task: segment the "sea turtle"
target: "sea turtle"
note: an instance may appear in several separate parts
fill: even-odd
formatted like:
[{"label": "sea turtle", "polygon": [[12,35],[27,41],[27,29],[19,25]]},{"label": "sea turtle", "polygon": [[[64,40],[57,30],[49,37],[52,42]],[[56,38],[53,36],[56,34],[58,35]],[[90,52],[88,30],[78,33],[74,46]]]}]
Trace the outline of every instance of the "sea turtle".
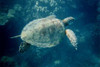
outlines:
[{"label": "sea turtle", "polygon": [[28,23],[23,29],[21,33],[21,35],[15,36],[10,38],[22,37],[21,38],[23,41],[20,46],[19,49],[20,52],[22,53],[27,50],[30,46],[31,45],[32,45],[42,48],[48,48],[58,45],[64,37],[66,34],[72,44],[75,48],[76,50],[77,48],[77,39],[73,31],[69,29],[65,29],[65,26],[69,25],[70,22],[74,20],[74,18],[72,17],[68,17],[63,20],[61,20],[57,19],[55,15],[51,15],[45,18],[42,18],[34,20]]}]

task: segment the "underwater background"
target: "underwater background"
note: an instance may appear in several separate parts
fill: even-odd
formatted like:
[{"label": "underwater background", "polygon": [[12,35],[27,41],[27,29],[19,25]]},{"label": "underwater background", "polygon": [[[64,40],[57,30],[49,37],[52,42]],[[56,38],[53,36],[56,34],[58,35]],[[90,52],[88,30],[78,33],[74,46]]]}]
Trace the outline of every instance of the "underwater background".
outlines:
[{"label": "underwater background", "polygon": [[[0,0],[0,67],[100,67],[100,0]],[[31,21],[35,19],[42,18],[50,15],[56,15],[56,17],[62,20],[63,19],[67,17],[71,16],[75,18],[75,21],[70,25],[66,27],[66,29],[70,29],[74,31],[77,37],[78,41],[78,50],[75,50],[73,46],[71,44],[66,36],[65,36],[63,41],[61,43],[54,47],[50,48],[45,48],[41,49],[37,47],[33,46],[27,51],[24,53],[19,53],[18,48],[19,50],[19,46],[22,41],[20,38],[11,39],[10,37],[20,34],[24,26]]]}]

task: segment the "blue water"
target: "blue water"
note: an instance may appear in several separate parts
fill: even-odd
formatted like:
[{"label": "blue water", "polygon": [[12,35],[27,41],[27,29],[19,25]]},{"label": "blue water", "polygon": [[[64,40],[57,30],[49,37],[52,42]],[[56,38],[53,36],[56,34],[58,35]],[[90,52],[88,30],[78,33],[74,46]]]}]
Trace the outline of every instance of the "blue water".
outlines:
[{"label": "blue water", "polygon": [[[0,23],[6,23],[1,21],[4,20],[8,20],[8,22],[4,25],[0,25],[0,67],[100,67],[100,1],[98,0],[4,0],[6,1],[0,0],[0,19]],[[70,29],[74,31],[77,37],[78,41],[78,50],[75,50],[73,46],[71,44],[66,36],[64,38],[62,42],[56,46],[51,48],[45,48],[41,49],[37,47],[33,46],[27,51],[25,53],[21,53],[18,51],[19,47],[19,46],[22,41],[20,38],[12,39],[9,38],[12,36],[19,35],[26,24],[35,19],[36,19],[48,16],[53,14],[56,15],[57,18],[61,19],[61,20],[65,18],[65,17],[72,16],[76,19],[75,20],[72,25],[66,26],[66,29]],[[8,14],[11,8],[13,10],[9,13],[12,15],[8,16]],[[2,20],[1,18],[2,16],[1,15],[2,14],[5,16]]]}]

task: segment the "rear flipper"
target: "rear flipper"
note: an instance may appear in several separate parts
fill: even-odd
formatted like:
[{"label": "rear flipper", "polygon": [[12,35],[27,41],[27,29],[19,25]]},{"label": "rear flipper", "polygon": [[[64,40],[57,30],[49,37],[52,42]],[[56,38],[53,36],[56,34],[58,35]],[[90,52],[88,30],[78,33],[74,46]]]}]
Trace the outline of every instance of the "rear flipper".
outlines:
[{"label": "rear flipper", "polygon": [[25,42],[22,42],[19,47],[19,51],[20,53],[24,53],[26,50],[27,52],[27,50],[31,45]]},{"label": "rear flipper", "polygon": [[71,43],[75,48],[77,51],[77,39],[75,34],[72,30],[68,29],[66,30],[66,34]]}]

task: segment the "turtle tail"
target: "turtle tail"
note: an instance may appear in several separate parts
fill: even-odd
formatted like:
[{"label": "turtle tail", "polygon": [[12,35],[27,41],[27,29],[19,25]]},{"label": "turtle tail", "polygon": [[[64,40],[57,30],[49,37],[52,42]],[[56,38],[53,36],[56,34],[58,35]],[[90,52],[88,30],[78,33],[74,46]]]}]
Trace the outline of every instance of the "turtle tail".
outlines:
[{"label": "turtle tail", "polygon": [[18,35],[16,36],[10,37],[11,39],[20,37],[22,35]]}]

